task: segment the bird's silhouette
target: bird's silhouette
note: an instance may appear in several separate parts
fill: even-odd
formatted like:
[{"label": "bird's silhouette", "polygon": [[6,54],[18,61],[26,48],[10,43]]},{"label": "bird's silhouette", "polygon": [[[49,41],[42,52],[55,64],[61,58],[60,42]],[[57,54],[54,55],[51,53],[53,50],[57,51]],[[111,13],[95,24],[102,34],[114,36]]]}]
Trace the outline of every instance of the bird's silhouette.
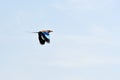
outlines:
[{"label": "bird's silhouette", "polygon": [[54,31],[51,30],[42,30],[38,32],[32,32],[34,33],[38,33],[38,38],[41,45],[44,45],[46,43],[44,42],[50,43],[50,39],[49,36],[50,34],[49,33]]}]

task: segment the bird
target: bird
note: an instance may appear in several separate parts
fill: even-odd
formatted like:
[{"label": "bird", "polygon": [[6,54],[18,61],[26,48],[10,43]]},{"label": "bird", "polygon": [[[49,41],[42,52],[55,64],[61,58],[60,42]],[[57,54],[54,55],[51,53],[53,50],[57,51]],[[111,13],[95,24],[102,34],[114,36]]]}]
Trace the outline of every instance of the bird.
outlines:
[{"label": "bird", "polygon": [[51,34],[48,34],[54,31],[52,30],[41,30],[38,32],[32,32],[34,33],[38,33],[38,36],[39,42],[42,46],[43,44],[44,46],[45,42],[50,43],[50,40],[49,35]]}]

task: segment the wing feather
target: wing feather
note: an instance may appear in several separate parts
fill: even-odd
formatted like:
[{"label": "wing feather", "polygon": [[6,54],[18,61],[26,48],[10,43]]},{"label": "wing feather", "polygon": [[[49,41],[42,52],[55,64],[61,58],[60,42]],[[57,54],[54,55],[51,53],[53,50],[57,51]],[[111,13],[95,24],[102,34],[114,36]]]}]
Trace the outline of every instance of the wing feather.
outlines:
[{"label": "wing feather", "polygon": [[43,33],[42,35],[44,39],[47,43],[50,43],[49,34]]},{"label": "wing feather", "polygon": [[42,32],[39,32],[38,34],[38,38],[41,45],[44,45],[45,43],[45,41],[42,36],[43,36]]}]

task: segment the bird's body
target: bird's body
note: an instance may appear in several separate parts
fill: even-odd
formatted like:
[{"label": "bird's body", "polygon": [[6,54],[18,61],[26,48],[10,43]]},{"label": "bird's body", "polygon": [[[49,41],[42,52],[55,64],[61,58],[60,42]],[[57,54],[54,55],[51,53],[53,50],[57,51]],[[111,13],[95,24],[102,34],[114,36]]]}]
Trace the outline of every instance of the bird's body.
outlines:
[{"label": "bird's body", "polygon": [[38,32],[34,32],[37,33],[38,33],[38,38],[41,45],[44,45],[46,43],[44,42],[50,43],[49,33],[54,31],[50,30],[42,30]]}]

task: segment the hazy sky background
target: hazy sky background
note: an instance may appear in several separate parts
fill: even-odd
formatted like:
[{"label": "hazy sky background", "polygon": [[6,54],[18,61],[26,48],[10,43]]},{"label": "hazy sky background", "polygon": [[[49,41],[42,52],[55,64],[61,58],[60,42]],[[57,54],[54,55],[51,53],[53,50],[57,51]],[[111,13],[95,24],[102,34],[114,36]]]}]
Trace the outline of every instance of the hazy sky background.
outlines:
[{"label": "hazy sky background", "polygon": [[[0,80],[120,80],[120,0],[1,0],[0,3]],[[42,47],[39,43],[37,34],[33,34],[29,32],[38,31],[42,29],[51,29],[54,31],[51,35],[51,43],[43,46]]]}]

